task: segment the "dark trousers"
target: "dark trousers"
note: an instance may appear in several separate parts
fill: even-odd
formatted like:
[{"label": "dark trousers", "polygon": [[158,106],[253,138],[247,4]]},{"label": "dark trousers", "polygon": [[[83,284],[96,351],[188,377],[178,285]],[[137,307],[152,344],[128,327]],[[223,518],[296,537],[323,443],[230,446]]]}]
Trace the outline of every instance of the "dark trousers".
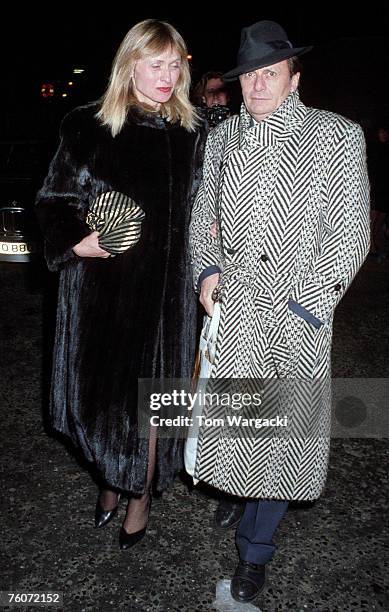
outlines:
[{"label": "dark trousers", "polygon": [[246,507],[236,531],[236,543],[238,548],[240,559],[257,564],[264,564],[271,560],[275,551],[276,547],[272,540],[273,535],[276,530],[288,507],[288,501],[258,500],[246,502]]}]

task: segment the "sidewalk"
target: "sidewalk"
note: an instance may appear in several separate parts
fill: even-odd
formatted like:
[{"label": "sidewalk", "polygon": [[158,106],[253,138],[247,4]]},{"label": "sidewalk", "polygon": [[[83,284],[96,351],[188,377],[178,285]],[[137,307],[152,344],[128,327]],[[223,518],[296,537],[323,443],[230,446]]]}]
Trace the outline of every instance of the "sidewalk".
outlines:
[{"label": "sidewalk", "polygon": [[[63,593],[64,606],[54,610],[104,612],[117,610],[165,612],[173,611],[196,612],[217,610],[213,605],[218,581],[231,578],[237,561],[233,532],[216,532],[211,521],[217,501],[196,488],[191,493],[182,481],[177,480],[174,489],[154,500],[147,535],[136,547],[128,551],[119,551],[118,533],[125,510],[124,500],[116,519],[103,530],[94,530],[93,519],[97,488],[89,474],[69,449],[46,433],[42,417],[42,381],[47,381],[46,362],[47,333],[52,321],[51,301],[44,297],[43,284],[28,269],[28,264],[0,265],[1,384],[0,388],[1,434],[3,452],[1,589],[7,591],[55,591]],[[277,533],[278,551],[268,570],[267,587],[253,604],[263,611],[323,612],[389,610],[388,584],[389,562],[384,546],[388,501],[388,439],[350,439],[332,439],[330,467],[325,494],[310,508],[297,506],[289,510]],[[337,310],[333,352],[334,376],[347,377],[389,378],[389,261],[378,263],[369,260]]]}]

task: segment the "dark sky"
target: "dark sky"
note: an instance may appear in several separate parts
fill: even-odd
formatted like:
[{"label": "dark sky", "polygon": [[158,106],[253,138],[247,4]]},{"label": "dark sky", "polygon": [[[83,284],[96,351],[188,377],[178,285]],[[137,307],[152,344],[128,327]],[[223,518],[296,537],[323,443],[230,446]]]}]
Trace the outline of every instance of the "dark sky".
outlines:
[{"label": "dark sky", "polygon": [[321,11],[318,2],[311,2],[309,9],[298,9],[298,2],[293,2],[293,9],[264,10],[255,12],[229,11],[227,15],[222,3],[218,2],[219,11],[209,14],[197,8],[195,3],[190,3],[190,13],[173,11],[162,12],[159,8],[156,15],[151,9],[143,13],[123,9],[115,2],[115,12],[104,14],[104,4],[95,4],[95,9],[90,14],[77,12],[72,5],[66,5],[62,12],[56,7],[55,13],[34,10],[29,16],[22,12],[12,20],[11,29],[15,28],[10,53],[19,55],[26,69],[50,71],[68,62],[83,63],[94,70],[110,65],[118,45],[129,28],[139,20],[149,17],[166,19],[178,28],[185,38],[197,64],[209,66],[215,64],[228,69],[236,54],[241,27],[262,19],[275,19],[285,27],[292,41],[298,44],[312,44],[319,45],[335,39],[349,37],[363,39],[388,35],[388,22],[382,1],[380,9],[373,3],[366,3],[362,10],[351,10],[347,13],[339,14],[327,3]]},{"label": "dark sky", "polygon": [[34,6],[27,13],[17,5],[8,22],[3,21],[2,43],[8,39],[1,56],[7,60],[3,69],[3,81],[6,85],[3,100],[11,109],[23,102],[27,105],[39,95],[39,86],[42,82],[68,78],[74,65],[86,67],[81,102],[97,98],[103,93],[116,49],[129,28],[139,20],[149,17],[169,20],[182,33],[193,56],[192,68],[194,82],[207,69],[229,70],[234,66],[241,28],[261,19],[274,19],[283,25],[295,45],[315,45],[314,51],[304,57],[304,92],[308,103],[344,113],[357,118],[380,111],[387,104],[389,45],[387,21],[383,3],[365,3],[363,9],[339,13],[335,7],[344,3],[325,4],[322,8],[317,2],[311,2],[309,9],[301,8],[298,2],[289,3],[294,8],[284,9],[277,2],[277,10],[239,11],[226,10],[221,1],[211,4],[184,4],[188,10],[179,12],[168,8],[135,12],[122,7],[131,3],[97,4],[87,14],[84,2],[82,14],[73,3],[61,7],[57,3],[44,11]]}]

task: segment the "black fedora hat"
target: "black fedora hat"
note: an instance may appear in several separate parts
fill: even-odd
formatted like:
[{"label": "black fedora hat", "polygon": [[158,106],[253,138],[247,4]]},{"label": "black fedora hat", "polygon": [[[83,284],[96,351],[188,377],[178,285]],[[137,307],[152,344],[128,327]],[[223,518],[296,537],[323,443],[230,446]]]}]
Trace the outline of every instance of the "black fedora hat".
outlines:
[{"label": "black fedora hat", "polygon": [[238,78],[238,76],[244,73],[271,65],[294,56],[300,55],[312,49],[312,46],[302,47],[295,47],[288,39],[286,32],[280,25],[273,21],[263,20],[242,29],[240,45],[237,57],[237,67],[223,75],[224,81],[232,81]]}]

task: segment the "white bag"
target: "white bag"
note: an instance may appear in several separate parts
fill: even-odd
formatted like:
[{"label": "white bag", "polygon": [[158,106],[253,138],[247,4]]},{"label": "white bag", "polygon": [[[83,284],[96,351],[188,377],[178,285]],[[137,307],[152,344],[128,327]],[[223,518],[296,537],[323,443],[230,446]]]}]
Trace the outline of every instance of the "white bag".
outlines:
[{"label": "white bag", "polygon": [[[199,344],[200,369],[196,387],[192,392],[197,392],[200,396],[204,394],[208,379],[210,378],[215,357],[217,333],[220,319],[220,306],[219,302],[215,302],[212,318],[205,314],[203,328],[201,332]],[[200,400],[197,399],[189,416],[191,417],[192,423],[188,428],[187,439],[185,443],[184,458],[185,468],[189,475],[193,477],[195,467],[197,451],[198,436],[200,421],[197,417],[201,416],[203,407]],[[199,481],[194,479],[195,484]]]}]

